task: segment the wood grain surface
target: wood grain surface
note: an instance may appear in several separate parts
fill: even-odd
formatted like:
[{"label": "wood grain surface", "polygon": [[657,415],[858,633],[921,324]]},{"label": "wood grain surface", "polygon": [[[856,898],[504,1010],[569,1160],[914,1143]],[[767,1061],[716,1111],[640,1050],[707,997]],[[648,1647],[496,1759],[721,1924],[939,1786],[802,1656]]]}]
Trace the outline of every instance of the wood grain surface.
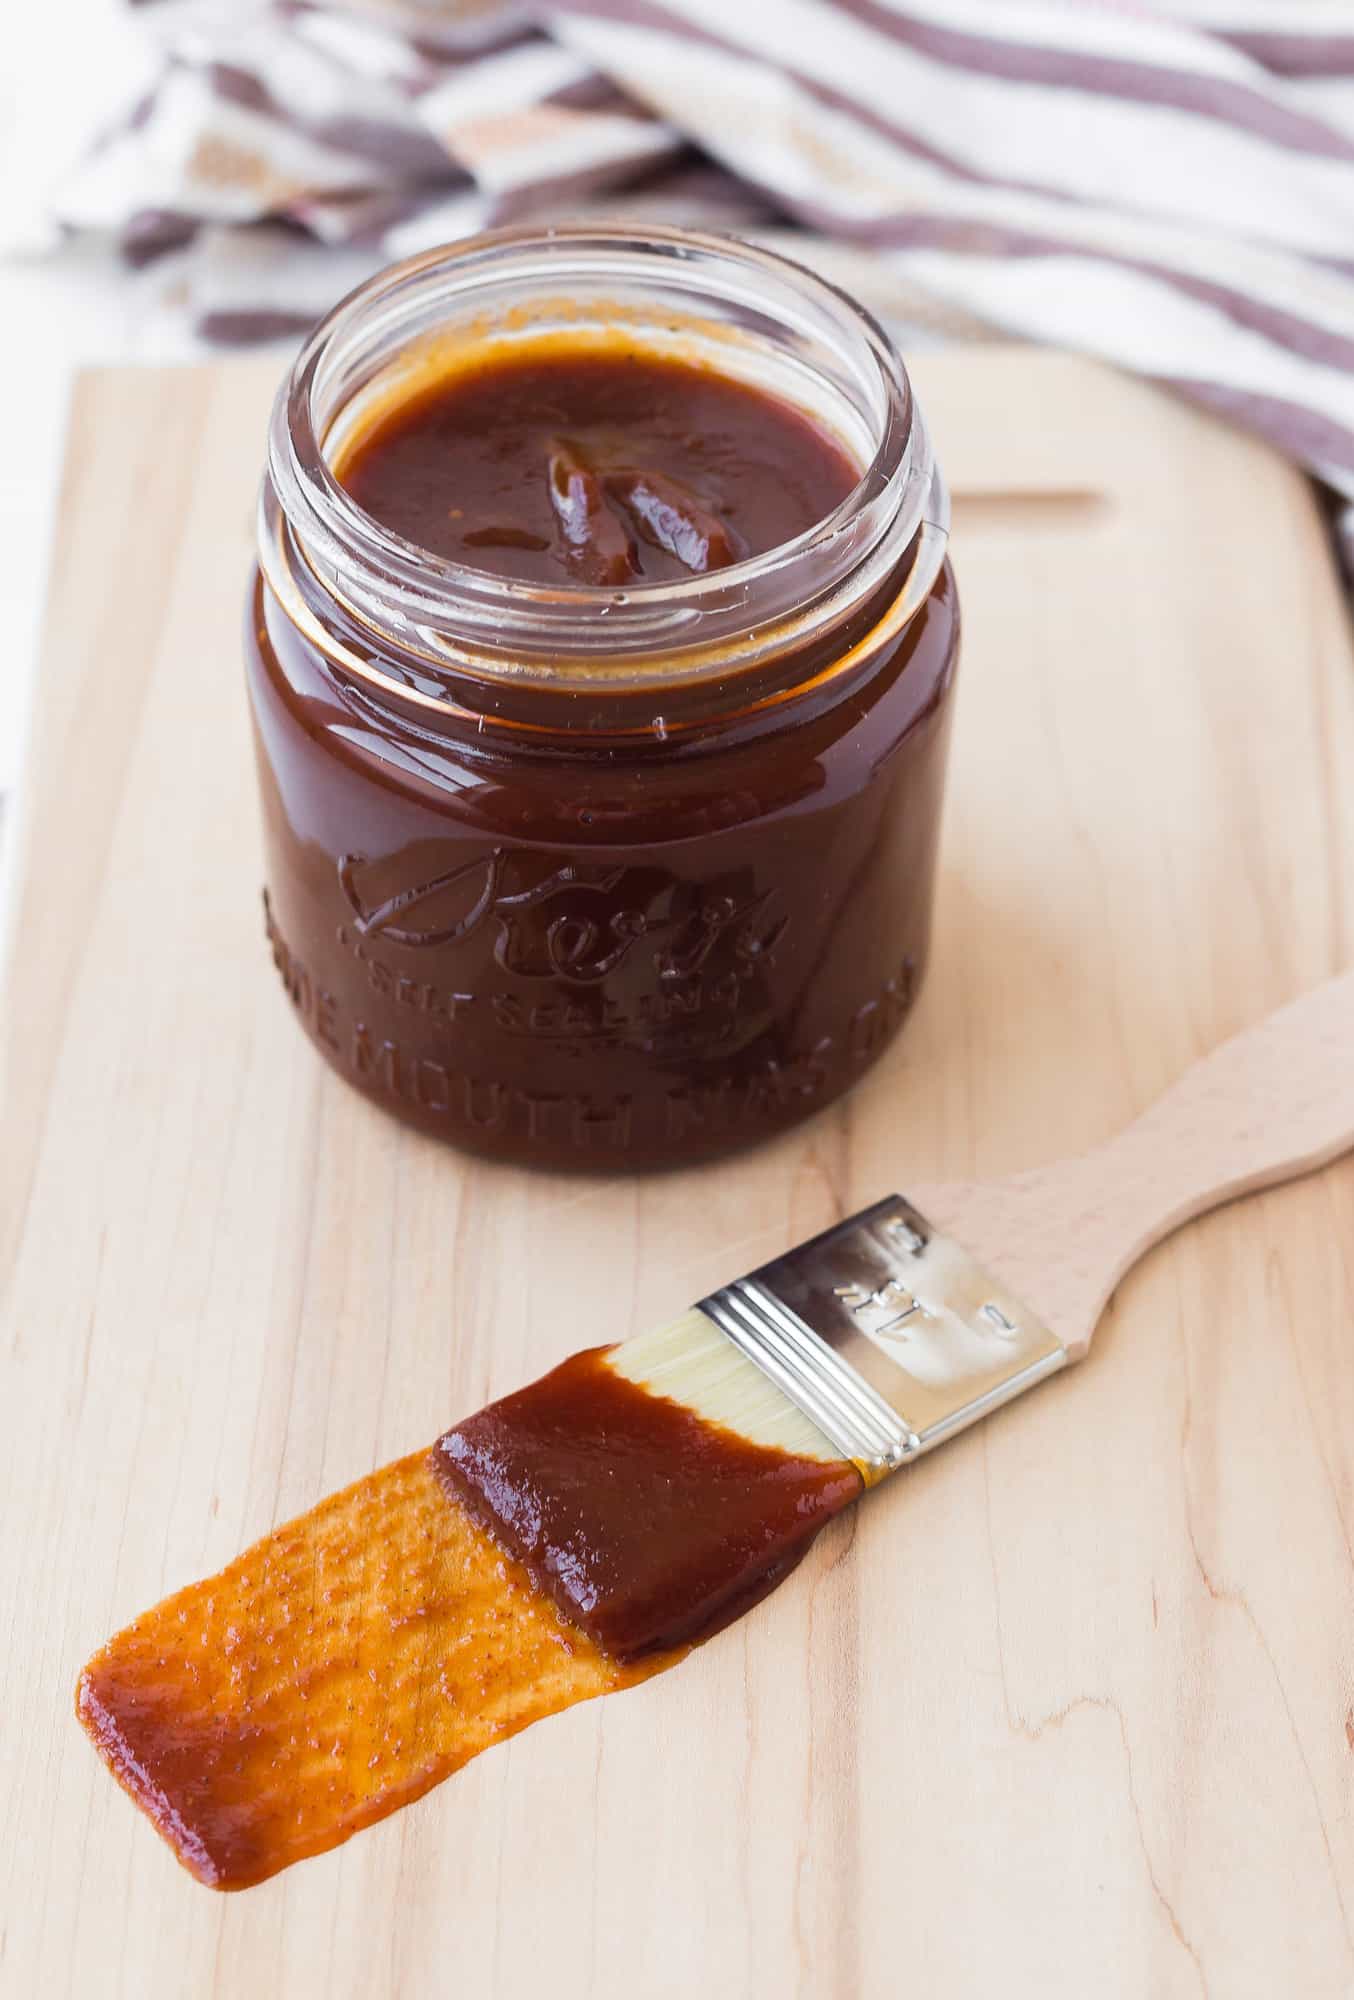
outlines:
[{"label": "wood grain surface", "polygon": [[956,494],[955,554],[968,621],[933,970],[910,1030],[857,1094],[785,1140],[724,1166],[634,1182],[562,1181],[468,1163],[390,1124],[319,1064],[284,1008],[261,936],[258,846],[237,642],[271,372],[254,364],[84,377],[76,399],[6,995],[0,1197],[3,1340],[0,1687],[0,1992],[22,1996],[529,1996],[991,1996],[1347,1996],[1354,1986],[1354,1171],[1349,1161],[1191,1224],[1125,1280],[1086,1363],[901,1476],[828,1533],[776,1597],[673,1674],[540,1725],[348,1846],[233,1899],[196,1887],[101,1768],[70,1712],[77,1667],[116,1626],[267,1529],[580,1345],[635,1330],[890,1188],[1005,1174],[1107,1139],[1213,1045],[1354,957],[1354,658],[1314,506],[1297,477],[1262,450],[1144,387],[1059,357],[993,352],[927,359],[917,373]]},{"label": "wood grain surface", "polygon": [[1315,985],[1197,1059],[1125,1129],[1091,1149],[1004,1178],[912,1188],[914,1204],[1003,1282],[1062,1344],[1073,1361],[1085,1358],[1111,1293],[1136,1262],[1186,1222],[1224,1203],[1313,1171],[1354,1148],[1354,971],[1353,967]]}]

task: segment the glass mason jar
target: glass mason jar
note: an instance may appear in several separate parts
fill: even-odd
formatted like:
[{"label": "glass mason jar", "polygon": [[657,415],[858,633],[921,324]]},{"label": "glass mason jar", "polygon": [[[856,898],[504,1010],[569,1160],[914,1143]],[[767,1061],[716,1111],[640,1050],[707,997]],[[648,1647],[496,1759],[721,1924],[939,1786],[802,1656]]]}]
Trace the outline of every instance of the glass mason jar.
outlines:
[{"label": "glass mason jar", "polygon": [[[947,545],[948,503],[905,369],[884,331],[848,297],[796,265],[736,241],[684,231],[596,228],[499,232],[408,260],[354,291],[314,332],[274,408],[245,644],[265,826],[267,936],[285,991],[310,1038],[337,1071],[391,1114],[459,1145],[523,1162],[611,1170],[685,1162],[754,1142],[821,1108],[863,1075],[909,1013],[925,964],[959,622]],[[651,353],[699,361],[809,412],[866,470],[832,514],[784,546],[713,572],[623,588],[515,582],[416,548],[358,508],[331,468],[377,410],[487,343],[617,337]]]}]

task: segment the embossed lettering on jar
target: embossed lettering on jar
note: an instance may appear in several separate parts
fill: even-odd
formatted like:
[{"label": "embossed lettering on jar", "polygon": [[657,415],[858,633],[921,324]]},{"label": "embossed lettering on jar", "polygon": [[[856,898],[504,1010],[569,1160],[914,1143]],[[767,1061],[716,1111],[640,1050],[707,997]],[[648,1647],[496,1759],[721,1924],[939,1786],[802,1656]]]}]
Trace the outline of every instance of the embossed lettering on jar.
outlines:
[{"label": "embossed lettering on jar", "polygon": [[[302,353],[274,411],[246,648],[264,815],[267,933],[282,985],[304,1029],[340,1074],[389,1112],[460,1145],[523,1161],[608,1169],[682,1161],[747,1144],[819,1109],[862,1076],[907,1016],[925,964],[958,627],[944,491],[906,372],[885,334],[854,303],[796,266],[721,238],[603,229],[501,233],[412,260],[361,288],[321,325]],[[455,418],[457,390],[477,381],[480,405],[517,370],[514,392],[597,377],[597,406],[575,385],[569,407],[523,402],[518,457],[557,493],[533,487],[510,521],[449,455],[444,529],[363,479],[415,408]],[[766,547],[771,488],[793,486],[795,425],[828,487],[804,479],[802,528]],[[648,374],[644,410],[694,403],[664,465],[635,468],[664,445],[627,414],[625,369]],[[605,582],[575,522],[602,507]]]}]

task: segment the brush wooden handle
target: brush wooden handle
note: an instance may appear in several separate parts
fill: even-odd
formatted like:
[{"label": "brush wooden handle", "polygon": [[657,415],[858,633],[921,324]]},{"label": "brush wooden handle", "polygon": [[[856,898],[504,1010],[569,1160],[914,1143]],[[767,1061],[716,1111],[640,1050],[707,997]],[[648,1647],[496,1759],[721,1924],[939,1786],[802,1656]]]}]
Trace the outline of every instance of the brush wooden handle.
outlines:
[{"label": "brush wooden handle", "polygon": [[1318,1168],[1354,1145],[1354,974],[1354,969],[1321,985],[1230,1040],[1191,1067],[1160,1099],[1116,1138],[1084,1155],[996,1182],[945,1185],[911,1191],[921,1212],[960,1241],[1032,1307],[1077,1359],[1087,1352],[1101,1311],[1120,1278],[1149,1249],[1189,1219],[1225,1201]]}]

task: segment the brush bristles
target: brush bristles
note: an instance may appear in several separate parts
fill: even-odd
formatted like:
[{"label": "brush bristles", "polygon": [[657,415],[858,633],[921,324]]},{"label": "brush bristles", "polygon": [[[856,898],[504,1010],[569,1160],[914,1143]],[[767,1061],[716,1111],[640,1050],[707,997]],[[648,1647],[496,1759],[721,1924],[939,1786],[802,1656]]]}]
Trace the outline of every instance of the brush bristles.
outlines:
[{"label": "brush bristles", "polygon": [[755,1364],[745,1357],[702,1310],[692,1307],[673,1322],[622,1343],[609,1356],[609,1365],[620,1375],[645,1389],[683,1404],[708,1421],[719,1423],[757,1444],[803,1456],[834,1462],[841,1456],[823,1434]]}]

